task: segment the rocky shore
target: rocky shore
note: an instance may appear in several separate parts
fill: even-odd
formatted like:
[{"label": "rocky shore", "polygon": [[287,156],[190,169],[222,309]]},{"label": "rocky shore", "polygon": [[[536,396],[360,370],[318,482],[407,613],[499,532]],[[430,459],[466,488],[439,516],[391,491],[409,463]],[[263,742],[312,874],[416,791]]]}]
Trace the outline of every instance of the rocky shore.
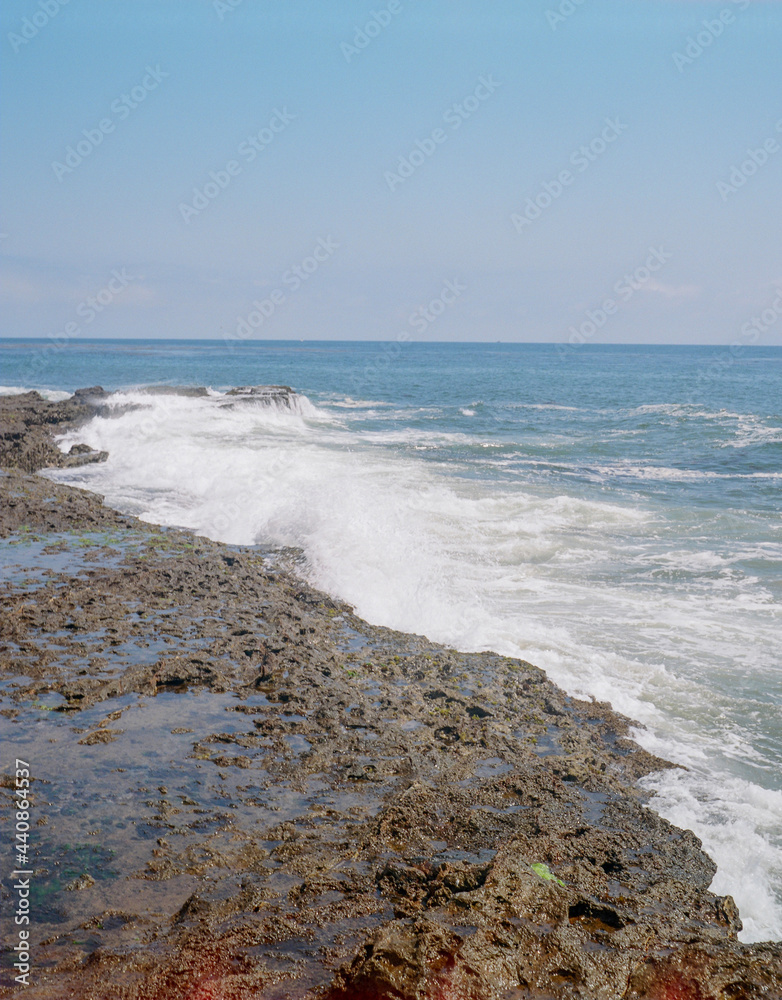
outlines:
[{"label": "rocky shore", "polygon": [[[540,1000],[551,998],[683,1000],[779,1000],[782,996],[782,944],[740,944],[740,918],[733,900],[707,891],[715,869],[695,836],[659,818],[638,788],[638,777],[668,765],[628,739],[629,723],[606,704],[570,699],[533,665],[490,653],[468,654],[363,622],[347,607],[296,578],[291,552],[223,545],[182,531],[158,529],[104,507],[100,497],[34,475],[39,468],[106,458],[79,446],[64,456],[52,435],[76,427],[106,404],[104,391],[94,387],[58,404],[30,395],[0,398],[0,556],[4,568],[0,677],[4,870],[13,869],[13,757],[30,763],[31,984],[14,982],[12,886],[4,877],[2,905],[4,951],[0,995],[27,999],[324,1000]],[[230,405],[285,402],[288,387],[246,387]]]}]

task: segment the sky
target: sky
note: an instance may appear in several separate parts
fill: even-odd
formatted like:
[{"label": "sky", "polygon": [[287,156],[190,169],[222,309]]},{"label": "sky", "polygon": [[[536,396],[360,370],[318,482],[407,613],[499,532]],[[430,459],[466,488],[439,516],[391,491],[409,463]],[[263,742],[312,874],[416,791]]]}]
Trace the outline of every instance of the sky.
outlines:
[{"label": "sky", "polygon": [[2,336],[483,341],[782,345],[782,1],[774,0],[202,0],[4,0],[0,7]]}]

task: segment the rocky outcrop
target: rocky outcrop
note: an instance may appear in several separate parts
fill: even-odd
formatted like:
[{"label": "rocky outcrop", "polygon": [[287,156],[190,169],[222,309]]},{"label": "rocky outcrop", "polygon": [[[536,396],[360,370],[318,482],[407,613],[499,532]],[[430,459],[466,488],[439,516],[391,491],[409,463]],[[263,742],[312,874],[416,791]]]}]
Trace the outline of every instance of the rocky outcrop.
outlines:
[{"label": "rocky outcrop", "polygon": [[57,402],[46,401],[36,392],[0,397],[0,467],[19,469],[26,472],[34,472],[42,468],[76,466],[107,459],[107,452],[96,452],[84,445],[74,446],[66,456],[53,441],[53,433],[63,433],[85,422],[96,414],[99,405],[107,395],[101,387],[78,390],[70,399]]},{"label": "rocky outcrop", "polygon": [[289,405],[291,400],[295,393],[291,387],[274,385],[275,386],[246,386],[233,388],[225,394],[230,397],[239,397],[262,402],[271,402]]},{"label": "rocky outcrop", "polygon": [[219,403],[223,407],[232,407],[239,403],[251,403],[265,405],[287,410],[293,409],[296,396],[295,390],[287,386],[245,386],[231,389],[226,394],[227,399]]}]

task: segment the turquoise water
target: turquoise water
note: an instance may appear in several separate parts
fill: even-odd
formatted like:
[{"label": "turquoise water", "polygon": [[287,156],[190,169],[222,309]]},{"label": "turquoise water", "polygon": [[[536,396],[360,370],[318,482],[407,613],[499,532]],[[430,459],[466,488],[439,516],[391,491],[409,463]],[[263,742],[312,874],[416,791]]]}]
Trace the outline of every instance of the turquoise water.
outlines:
[{"label": "turquoise water", "polygon": [[[155,522],[185,525],[224,541],[280,543],[302,547],[310,580],[353,603],[364,617],[466,649],[491,649],[532,660],[570,692],[605,699],[643,725],[639,742],[689,769],[648,778],[656,810],[696,832],[719,865],[713,889],[735,895],[743,915],[745,940],[782,937],[782,497],[782,348],[685,347],[298,343],[103,341],[52,343],[0,341],[4,392],[37,387],[56,394],[96,383],[141,407],[97,419],[62,445],[84,440],[111,453],[105,465],[51,473],[52,478],[95,489],[114,505]],[[293,411],[225,403],[225,388],[260,383],[291,384],[299,394]],[[210,386],[210,397],[151,396],[141,387],[161,383]]]}]

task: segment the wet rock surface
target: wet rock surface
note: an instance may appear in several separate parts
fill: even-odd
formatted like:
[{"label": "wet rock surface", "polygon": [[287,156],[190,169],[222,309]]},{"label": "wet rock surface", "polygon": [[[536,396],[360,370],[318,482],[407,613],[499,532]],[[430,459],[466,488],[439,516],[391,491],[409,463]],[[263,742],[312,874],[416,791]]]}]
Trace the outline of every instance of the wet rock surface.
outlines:
[{"label": "wet rock surface", "polygon": [[68,456],[54,444],[53,432],[62,433],[84,422],[95,414],[107,395],[101,386],[79,390],[69,399],[58,402],[45,401],[36,391],[0,398],[0,467],[17,468],[30,473],[45,467],[65,467],[106,460],[106,452],[94,452],[86,446],[76,446]]},{"label": "wet rock surface", "polygon": [[[361,621],[348,606],[310,588],[288,569],[286,553],[226,546],[179,531],[163,531],[104,508],[99,497],[17,471],[0,472],[3,618],[0,645],[0,718],[6,747],[32,764],[31,849],[34,889],[31,986],[15,988],[5,953],[0,995],[36,998],[363,998],[634,998],[712,1000],[782,997],[782,946],[739,944],[740,919],[733,900],[707,891],[715,869],[695,836],[657,817],[637,788],[638,777],[667,765],[628,740],[628,722],[605,705],[570,699],[531,664],[490,653],[466,654]],[[4,843],[10,843],[12,786],[5,769],[0,789]],[[8,883],[3,888],[4,942],[11,939]]]},{"label": "wet rock surface", "polygon": [[225,394],[230,397],[238,397],[257,401],[277,403],[283,405],[290,406],[291,401],[295,394],[294,390],[288,386],[273,386],[251,386],[235,387]]}]

